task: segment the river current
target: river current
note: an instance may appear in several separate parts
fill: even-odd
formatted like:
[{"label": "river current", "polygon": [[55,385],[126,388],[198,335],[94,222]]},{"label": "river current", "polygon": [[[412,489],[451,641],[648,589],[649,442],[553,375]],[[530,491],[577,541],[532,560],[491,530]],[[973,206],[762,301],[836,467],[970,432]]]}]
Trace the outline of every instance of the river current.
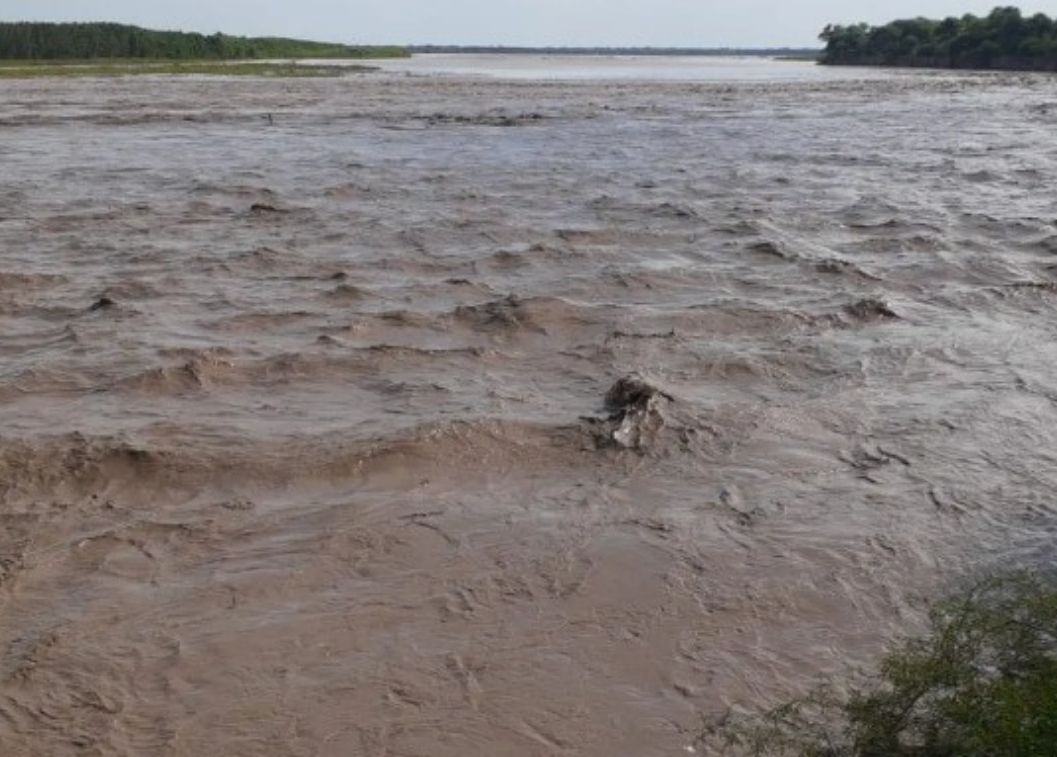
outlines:
[{"label": "river current", "polygon": [[981,571],[1052,560],[1057,511],[1057,199],[1057,79],[1040,75],[825,70],[794,62],[690,62],[691,73],[669,61],[440,60],[388,63],[383,71],[334,79],[138,78],[0,80],[0,751],[14,755],[686,755],[702,722],[731,708],[754,710],[871,663],[894,636],[919,627],[927,598]]}]

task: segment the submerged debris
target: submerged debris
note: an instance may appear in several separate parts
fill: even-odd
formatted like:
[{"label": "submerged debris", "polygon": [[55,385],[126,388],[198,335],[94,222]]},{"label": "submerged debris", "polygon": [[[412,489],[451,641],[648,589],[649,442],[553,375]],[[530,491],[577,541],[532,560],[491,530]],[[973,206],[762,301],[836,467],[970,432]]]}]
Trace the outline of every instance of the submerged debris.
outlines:
[{"label": "submerged debris", "polygon": [[472,115],[437,113],[424,117],[425,122],[429,125],[470,125],[500,127],[514,127],[540,123],[545,120],[545,116],[537,112],[515,114],[486,114]]},{"label": "submerged debris", "polygon": [[94,312],[115,307],[118,303],[110,297],[105,295],[99,298],[88,308],[89,312]]},{"label": "submerged debris", "polygon": [[874,298],[866,298],[845,306],[844,310],[850,316],[860,321],[870,321],[886,319],[890,320],[901,318],[885,301]]},{"label": "submerged debris", "polygon": [[625,449],[642,449],[664,425],[664,418],[660,409],[663,403],[675,401],[673,397],[639,376],[633,374],[621,378],[609,389],[605,397],[605,407],[610,413],[607,422],[607,439]]},{"label": "submerged debris", "polygon": [[842,274],[854,268],[848,261],[837,259],[820,260],[815,266],[815,270],[820,273],[829,274]]},{"label": "submerged debris", "polygon": [[287,211],[270,204],[264,203],[255,203],[250,207],[250,212],[255,215],[274,214],[279,214],[286,213]]}]

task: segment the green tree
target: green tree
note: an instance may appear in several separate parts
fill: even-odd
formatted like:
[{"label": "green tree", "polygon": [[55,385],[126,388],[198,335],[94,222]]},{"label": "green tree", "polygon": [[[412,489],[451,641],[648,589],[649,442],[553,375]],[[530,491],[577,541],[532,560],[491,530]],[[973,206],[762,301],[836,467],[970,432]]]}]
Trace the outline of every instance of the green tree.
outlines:
[{"label": "green tree", "polygon": [[981,18],[972,14],[935,21],[923,18],[897,20],[885,25],[873,27],[863,24],[851,26],[827,26],[819,37],[827,44],[821,62],[829,64],[878,64],[912,66],[923,65],[963,68],[970,67],[1057,70],[1057,23],[1042,13],[1025,19],[1017,7],[995,7],[988,16]]}]

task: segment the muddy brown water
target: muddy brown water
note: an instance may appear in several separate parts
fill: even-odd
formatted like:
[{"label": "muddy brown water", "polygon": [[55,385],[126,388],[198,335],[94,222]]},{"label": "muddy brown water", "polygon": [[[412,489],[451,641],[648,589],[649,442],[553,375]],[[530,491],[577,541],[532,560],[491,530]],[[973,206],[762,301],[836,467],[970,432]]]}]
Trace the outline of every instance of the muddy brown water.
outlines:
[{"label": "muddy brown water", "polygon": [[777,82],[536,82],[378,74],[329,81],[167,79],[8,81],[0,84],[0,744],[4,755],[686,755],[702,717],[763,706],[874,661],[887,640],[920,622],[924,599],[961,576],[996,565],[1052,560],[1057,472],[1057,199],[1057,84],[1051,77],[916,74]]}]

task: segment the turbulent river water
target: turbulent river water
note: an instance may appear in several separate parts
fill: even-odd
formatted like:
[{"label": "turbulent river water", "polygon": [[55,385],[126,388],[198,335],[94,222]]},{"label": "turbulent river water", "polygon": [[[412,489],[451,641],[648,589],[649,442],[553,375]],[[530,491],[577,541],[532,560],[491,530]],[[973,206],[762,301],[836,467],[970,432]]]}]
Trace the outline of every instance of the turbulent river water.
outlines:
[{"label": "turbulent river water", "polygon": [[686,755],[702,722],[732,707],[753,710],[874,661],[888,639],[920,624],[925,599],[968,574],[998,566],[1052,559],[1057,516],[1057,199],[1057,80],[1042,75],[787,74],[770,77],[631,77],[566,81],[395,71],[319,80],[161,78],[0,82],[0,752],[12,755]]}]

